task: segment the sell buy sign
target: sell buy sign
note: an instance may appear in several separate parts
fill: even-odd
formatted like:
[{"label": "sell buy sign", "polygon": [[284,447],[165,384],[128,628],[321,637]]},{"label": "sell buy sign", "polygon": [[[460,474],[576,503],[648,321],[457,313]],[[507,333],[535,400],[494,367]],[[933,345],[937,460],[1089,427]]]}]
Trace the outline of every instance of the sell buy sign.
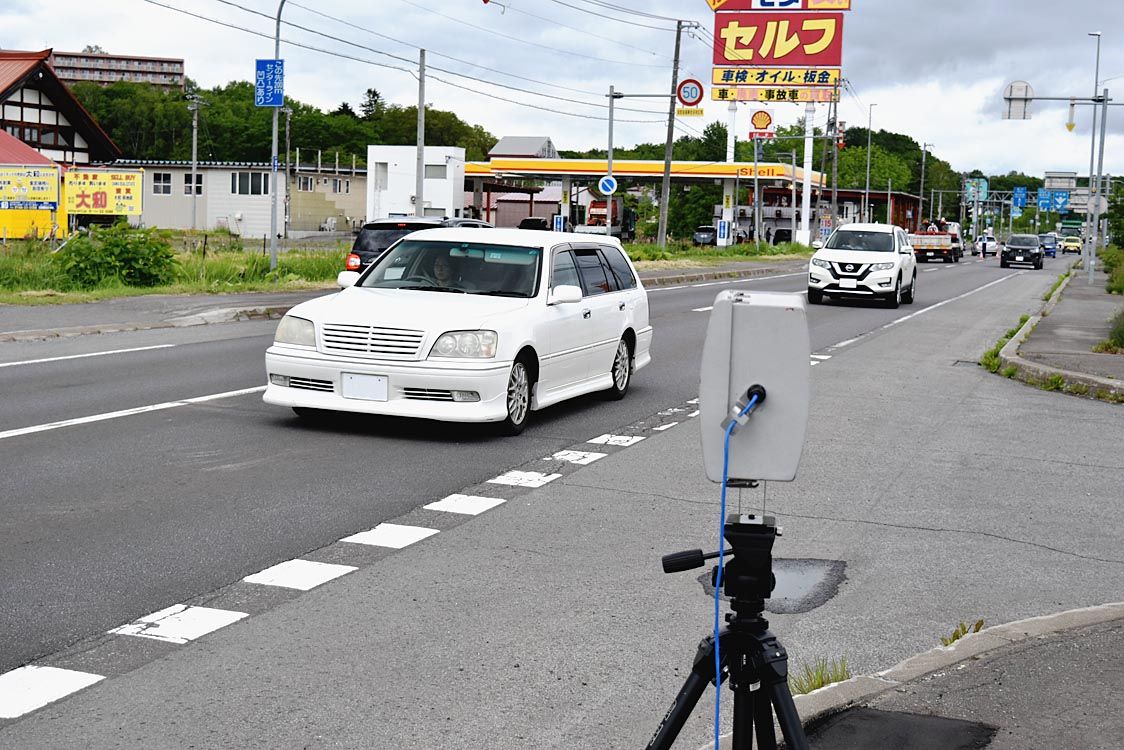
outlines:
[{"label": "sell buy sign", "polygon": [[713,62],[717,66],[739,65],[778,66],[839,67],[842,61],[843,13],[784,13],[744,12],[740,13],[717,13],[715,17]]}]

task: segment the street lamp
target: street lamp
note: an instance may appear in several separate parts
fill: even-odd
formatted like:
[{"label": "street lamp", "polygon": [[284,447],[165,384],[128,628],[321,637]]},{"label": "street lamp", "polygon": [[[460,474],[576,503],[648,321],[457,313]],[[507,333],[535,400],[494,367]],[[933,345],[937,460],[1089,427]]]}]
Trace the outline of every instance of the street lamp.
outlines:
[{"label": "street lamp", "polygon": [[870,222],[870,197],[869,199],[870,185],[871,155],[871,138],[872,112],[873,108],[877,104],[871,103],[868,109],[868,133],[866,155],[866,178],[864,194],[864,220]]},{"label": "street lamp", "polygon": [[919,196],[920,200],[919,205],[919,211],[920,215],[918,218],[919,222],[925,220],[924,201],[924,192],[925,170],[927,150],[935,144],[927,143],[922,143],[922,156],[920,178]]},{"label": "street lamp", "polygon": [[[1096,228],[1090,225],[1093,212],[1094,190],[1094,165],[1097,143],[1097,107],[1093,107],[1093,117],[1091,131],[1091,137],[1088,199],[1086,210],[1086,230],[1084,258],[1085,265],[1090,265],[1090,259],[1092,255],[1092,248],[1095,241]],[[1096,55],[1093,98],[1098,95],[1100,86],[1099,71],[1101,40],[1102,35],[1100,31],[1088,32],[1087,36],[1096,38]]]},{"label": "street lamp", "polygon": [[[270,269],[274,271],[277,267],[278,241],[278,206],[277,202],[278,142],[279,118],[279,107],[274,106],[272,116],[271,165],[271,208]],[[281,16],[286,0],[280,0],[276,16],[274,60],[279,59],[280,32]]]}]

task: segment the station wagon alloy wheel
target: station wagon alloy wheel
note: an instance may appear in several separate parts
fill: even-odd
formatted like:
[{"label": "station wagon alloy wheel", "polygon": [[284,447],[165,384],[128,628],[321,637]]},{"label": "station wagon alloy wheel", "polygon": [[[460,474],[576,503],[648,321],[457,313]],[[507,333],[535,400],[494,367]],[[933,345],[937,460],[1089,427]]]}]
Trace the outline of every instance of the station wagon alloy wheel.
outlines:
[{"label": "station wagon alloy wheel", "polygon": [[633,359],[631,349],[627,341],[622,338],[618,345],[611,372],[613,385],[608,392],[609,397],[615,399],[622,399],[628,391],[633,367]]},{"label": "station wagon alloy wheel", "polygon": [[530,382],[524,362],[517,361],[513,365],[508,384],[507,393],[507,407],[508,415],[505,426],[509,433],[514,434],[521,432],[526,423],[529,410],[530,392]]}]

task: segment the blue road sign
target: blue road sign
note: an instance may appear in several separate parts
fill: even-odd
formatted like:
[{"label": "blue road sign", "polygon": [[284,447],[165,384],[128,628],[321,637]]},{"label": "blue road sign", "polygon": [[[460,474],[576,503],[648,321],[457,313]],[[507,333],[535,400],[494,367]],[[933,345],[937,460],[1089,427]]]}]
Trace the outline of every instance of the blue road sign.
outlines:
[{"label": "blue road sign", "polygon": [[1051,202],[1052,210],[1059,212],[1069,211],[1068,210],[1070,195],[1069,191],[1051,191]]},{"label": "blue road sign", "polygon": [[1051,211],[1052,202],[1051,191],[1042,189],[1037,192],[1037,205],[1039,211]]},{"label": "blue road sign", "polygon": [[730,222],[726,220],[719,220],[717,227],[717,239],[721,242],[725,242],[729,237],[729,228]]},{"label": "blue road sign", "polygon": [[610,175],[605,175],[598,182],[598,190],[604,195],[611,195],[616,192],[618,185],[616,178]]},{"label": "blue road sign", "polygon": [[284,61],[280,59],[257,59],[255,71],[255,105],[262,107],[284,107]]},{"label": "blue road sign", "polygon": [[1018,218],[1022,216],[1022,209],[1018,205],[1014,205],[1011,209],[1011,218]]},{"label": "blue road sign", "polygon": [[1020,187],[1014,187],[1012,198],[1013,206],[1019,208],[1025,208],[1027,204],[1027,189],[1024,185]]},{"label": "blue road sign", "polygon": [[553,216],[553,223],[552,227],[554,232],[560,232],[564,231],[564,218],[562,214],[558,214]]}]

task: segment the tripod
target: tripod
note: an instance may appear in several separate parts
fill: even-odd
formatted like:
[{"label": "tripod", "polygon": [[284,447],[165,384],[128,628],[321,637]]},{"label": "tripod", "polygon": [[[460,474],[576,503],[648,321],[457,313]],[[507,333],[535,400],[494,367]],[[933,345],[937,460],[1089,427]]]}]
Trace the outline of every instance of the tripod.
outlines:
[{"label": "tripod", "polygon": [[[669,750],[709,683],[721,690],[721,683],[728,678],[734,695],[732,750],[750,750],[755,733],[758,750],[777,750],[773,719],[774,710],[788,750],[808,750],[808,744],[787,683],[787,654],[762,617],[764,601],[776,586],[771,564],[771,548],[778,533],[774,517],[766,516],[762,521],[750,516],[731,515],[726,518],[723,535],[731,546],[733,559],[725,564],[723,590],[730,599],[732,612],[726,615],[727,626],[719,631],[721,672],[716,674],[714,636],[706,636],[699,645],[691,672],[647,747],[651,750]],[[663,559],[663,570],[668,573],[700,567],[719,553],[703,554],[700,549],[666,555]],[[718,567],[711,574],[717,585]]]}]

